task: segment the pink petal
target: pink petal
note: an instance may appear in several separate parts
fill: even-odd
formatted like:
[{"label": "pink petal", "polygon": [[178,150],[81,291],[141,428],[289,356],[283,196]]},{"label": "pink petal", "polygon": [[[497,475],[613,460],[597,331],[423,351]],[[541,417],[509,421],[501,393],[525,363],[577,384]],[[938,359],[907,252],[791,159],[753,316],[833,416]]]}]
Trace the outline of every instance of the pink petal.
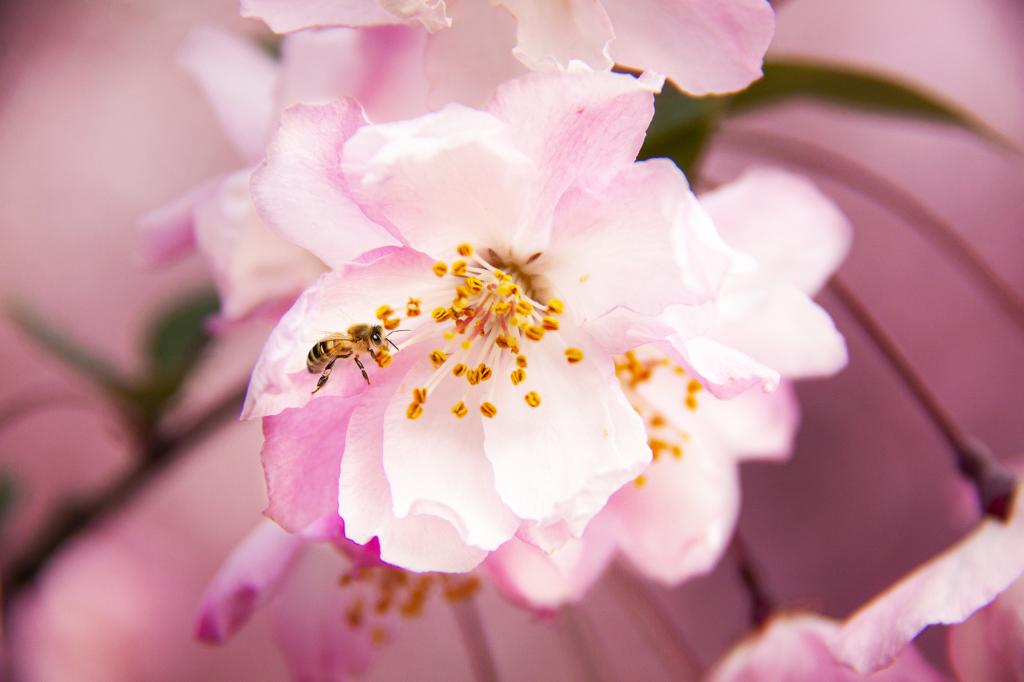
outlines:
[{"label": "pink petal", "polygon": [[305,28],[321,26],[370,26],[400,23],[402,19],[388,12],[375,0],[241,0],[241,17],[262,19],[275,33],[286,33]]},{"label": "pink petal", "polygon": [[[409,294],[436,285],[436,278],[431,271],[432,261],[410,249],[387,249],[377,254],[377,258],[367,263],[355,263],[324,275],[300,296],[271,333],[254,368],[242,416],[247,419],[275,414],[289,408],[300,407],[311,401],[317,378],[308,372],[306,365],[307,354],[314,344],[328,334],[345,332],[351,324],[374,322],[377,307],[388,304],[398,311],[404,311]],[[353,362],[339,361],[328,383],[317,393],[316,397],[353,395],[365,389],[366,384]],[[371,362],[363,362],[372,381],[383,372]]]},{"label": "pink petal", "polygon": [[699,336],[686,339],[678,335],[669,338],[666,342],[658,345],[662,350],[692,374],[718,398],[729,399],[755,387],[763,391],[774,391],[780,380],[779,373],[737,350],[706,336]]},{"label": "pink petal", "polygon": [[735,458],[743,460],[764,460],[779,461],[787,459],[791,454],[800,416],[799,404],[792,383],[784,382],[774,392],[748,391],[727,400],[721,400],[709,395],[698,395],[699,406],[696,412],[689,415],[715,437],[725,451]]},{"label": "pink petal", "polygon": [[1024,574],[1024,508],[1021,489],[1018,485],[1009,519],[1005,522],[986,517],[974,530],[953,546],[920,566],[870,602],[847,620],[833,647],[837,657],[863,673],[871,672],[887,665],[927,625],[960,623],[1004,591]]},{"label": "pink petal", "polygon": [[[494,468],[497,490],[502,499],[519,517],[545,523],[564,521],[577,537],[616,489],[639,474],[651,459],[643,424],[622,393],[610,360],[587,335],[562,327],[560,343],[546,337],[530,353],[526,381],[516,387],[497,369],[492,402],[498,409],[497,417],[484,421],[484,448]],[[576,364],[567,364],[561,344],[581,348],[584,360]],[[530,407],[523,397],[531,390],[538,392],[541,402],[538,407]]]},{"label": "pink petal", "polygon": [[844,368],[849,360],[845,341],[827,312],[800,290],[790,285],[780,285],[759,290],[723,293],[719,300],[719,321],[709,335],[717,341],[742,352],[790,379],[797,379],[832,375]]},{"label": "pink petal", "polygon": [[550,553],[518,538],[511,540],[489,555],[482,567],[505,597],[514,603],[535,610],[553,610],[569,603],[579,602],[601,576],[613,557],[615,547],[605,514],[601,513],[588,526],[583,538],[570,541],[555,551]]},{"label": "pink petal", "polygon": [[488,110],[507,123],[514,144],[535,162],[540,183],[534,229],[540,231],[548,229],[551,214],[568,189],[575,186],[596,194],[602,192],[617,175],[632,165],[642,144],[654,111],[653,94],[661,89],[661,78],[646,75],[640,78],[619,74],[597,73],[574,73],[570,74],[533,74],[503,84],[496,92]]},{"label": "pink petal", "polygon": [[250,169],[227,176],[214,195],[199,203],[195,210],[196,236],[200,249],[208,260],[220,294],[222,316],[227,319],[239,319],[263,306],[280,301],[290,302],[324,270],[324,265],[308,252],[284,240],[261,221],[253,205],[249,187]]},{"label": "pink petal", "polygon": [[452,21],[447,12],[446,0],[378,0],[379,4],[387,11],[394,15],[406,20],[416,20],[426,29],[432,32],[448,28],[452,25]]},{"label": "pink petal", "polygon": [[343,99],[331,104],[316,106],[295,105],[284,112],[280,128],[269,146],[266,160],[254,174],[252,180],[253,199],[262,219],[287,239],[311,252],[332,268],[338,268],[368,250],[399,243],[385,228],[369,220],[351,199],[339,169],[342,147],[365,121],[358,103],[350,99]]},{"label": "pink petal", "polygon": [[453,102],[482,108],[492,96],[497,85],[526,73],[526,67],[511,54],[515,41],[515,20],[506,12],[497,10],[488,2],[460,2],[452,8],[455,13],[451,29],[433,33],[428,37],[425,54],[425,69],[430,85],[429,103],[434,109]]},{"label": "pink petal", "polygon": [[742,89],[760,76],[762,59],[774,34],[774,14],[769,3],[763,0],[601,0],[616,31],[611,53],[617,63],[640,69],[652,70],[665,74],[682,90],[695,95],[730,92]]},{"label": "pink petal", "polygon": [[207,181],[161,207],[148,212],[139,219],[138,227],[141,235],[143,257],[146,263],[157,265],[169,263],[192,253],[196,247],[196,239],[194,225],[194,212],[196,205],[213,195],[224,178],[220,177]]},{"label": "pink petal", "polygon": [[747,171],[737,180],[701,196],[701,202],[709,213],[724,241],[731,247],[754,258],[758,267],[750,273],[733,278],[729,285],[730,290],[745,290],[790,283],[807,294],[814,295],[838,267],[849,251],[853,232],[848,221],[832,201],[826,197],[808,180],[782,170],[767,168],[756,168]]},{"label": "pink petal", "polygon": [[261,454],[269,501],[265,514],[293,534],[306,531],[325,519],[338,519],[338,493],[341,462],[345,447],[345,437],[355,401],[347,398],[326,397],[299,408],[289,409],[279,414],[266,417],[263,421],[264,443]]},{"label": "pink petal", "polygon": [[446,260],[463,241],[481,248],[520,243],[510,231],[527,224],[535,201],[531,195],[531,182],[534,170],[528,159],[505,138],[503,122],[489,114],[454,105],[433,114],[398,123],[377,125],[360,129],[345,147],[342,169],[354,195],[375,219],[392,223],[413,248]]},{"label": "pink petal", "polygon": [[370,119],[376,122],[408,118],[426,112],[427,84],[423,64],[426,33],[419,28],[400,26],[383,26],[356,30],[344,28],[302,31],[287,36],[282,40],[281,79],[281,99],[284,106],[299,103],[314,104],[330,102],[342,96],[350,96],[360,102]]},{"label": "pink petal", "polygon": [[995,682],[1018,679],[1024,668],[1024,579],[1019,579],[991,603],[960,624],[949,629],[948,640],[950,661],[959,679],[980,682]]},{"label": "pink petal", "polygon": [[379,542],[381,559],[394,565],[417,571],[440,571],[459,572],[471,570],[484,559],[486,551],[466,545],[459,532],[447,519],[427,513],[412,513],[401,518],[395,515],[390,485],[384,466],[384,430],[383,415],[409,368],[430,351],[420,344],[398,353],[388,373],[368,390],[353,413],[346,437],[346,453],[342,461],[339,506],[348,538],[363,545],[376,537]]},{"label": "pink petal", "polygon": [[[406,377],[384,413],[383,465],[390,486],[394,513],[399,518],[418,514],[435,516],[446,520],[455,527],[466,544],[492,551],[514,535],[519,521],[500,499],[495,489],[494,472],[483,452],[482,417],[476,411],[460,421],[451,412],[451,407],[464,398],[466,384],[452,380],[444,381],[428,395],[422,416],[415,420],[407,419],[406,412],[414,387],[424,386],[435,370],[431,363],[421,362]],[[423,351],[424,359],[430,349]]]},{"label": "pink petal", "polygon": [[514,55],[532,71],[567,70],[572,62],[581,62],[595,70],[605,71],[614,66],[607,47],[614,36],[609,18],[598,0],[569,0],[561,2],[548,2],[544,0],[498,0],[497,4],[505,7],[516,17],[518,42],[514,50]]},{"label": "pink petal", "polygon": [[223,642],[245,624],[257,608],[271,596],[307,542],[303,538],[288,533],[270,521],[263,521],[238,545],[224,562],[203,596],[196,624],[196,636],[203,641],[214,643]]},{"label": "pink petal", "polygon": [[273,58],[253,41],[242,36],[210,26],[203,26],[194,29],[189,33],[178,54],[179,63],[194,76],[209,101],[226,134],[246,161],[253,162],[261,157],[277,113],[278,68]]},{"label": "pink petal", "polygon": [[[759,682],[771,680],[790,682],[855,682],[866,678],[837,662],[829,650],[829,644],[838,635],[839,625],[833,621],[813,614],[792,614],[773,618],[766,628],[749,637],[735,647],[715,666],[708,678],[709,682]],[[871,680],[882,682],[939,682],[946,679],[932,668],[913,647],[905,650],[889,668],[870,676]]]},{"label": "pink petal", "polygon": [[559,297],[563,298],[572,314],[581,322],[597,319],[614,308],[623,307],[655,317],[672,303],[699,304],[711,299],[732,262],[728,250],[715,238],[713,230],[679,170],[671,161],[660,159],[627,166],[606,188],[596,195],[581,190],[567,194],[557,208],[550,247],[536,262]]}]

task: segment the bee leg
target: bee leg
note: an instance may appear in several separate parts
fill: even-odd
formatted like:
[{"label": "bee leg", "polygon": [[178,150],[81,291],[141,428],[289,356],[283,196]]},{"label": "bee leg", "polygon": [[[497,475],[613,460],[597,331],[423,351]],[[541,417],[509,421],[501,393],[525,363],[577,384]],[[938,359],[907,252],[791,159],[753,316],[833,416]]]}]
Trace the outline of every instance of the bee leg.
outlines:
[{"label": "bee leg", "polygon": [[364,366],[357,355],[354,358],[356,364],[359,368],[361,372],[363,377],[367,384],[371,384],[369,378]]},{"label": "bee leg", "polygon": [[318,380],[315,388],[312,392],[313,395],[320,390],[328,381],[334,364],[337,359],[337,357],[331,359],[325,367],[321,375]]}]

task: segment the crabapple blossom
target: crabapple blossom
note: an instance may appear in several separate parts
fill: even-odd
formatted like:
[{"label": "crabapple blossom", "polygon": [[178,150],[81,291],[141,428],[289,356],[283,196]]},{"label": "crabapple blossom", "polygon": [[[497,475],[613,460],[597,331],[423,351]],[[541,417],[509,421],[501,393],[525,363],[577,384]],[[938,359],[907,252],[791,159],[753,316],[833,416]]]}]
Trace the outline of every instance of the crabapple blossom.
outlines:
[{"label": "crabapple blossom", "polygon": [[173,202],[144,216],[141,222],[148,259],[157,262],[171,260],[197,246],[209,262],[221,299],[221,316],[230,321],[263,309],[276,316],[324,270],[324,265],[307,251],[286,241],[265,226],[254,209],[249,189],[249,175],[261,157],[282,108],[297,102],[323,102],[345,95],[357,97],[369,116],[377,120],[393,120],[425,111],[426,85],[421,73],[422,36],[410,28],[394,26],[356,30],[344,28],[306,31],[283,38],[279,62],[250,40],[210,26],[194,28],[179,51],[179,60],[200,86],[246,167],[206,181]]},{"label": "crabapple blossom", "polygon": [[[739,511],[738,463],[748,459],[785,459],[789,455],[798,420],[798,407],[788,382],[772,394],[751,390],[726,400],[700,393],[705,385],[673,360],[673,347],[667,353],[650,344],[619,357],[616,367],[624,392],[644,422],[654,461],[639,478],[616,493],[587,529],[582,538],[551,554],[514,539],[489,556],[486,565],[508,596],[533,608],[546,609],[580,599],[618,552],[639,572],[669,586],[712,570],[729,544]],[[709,338],[725,338],[778,369],[787,378],[829,375],[845,366],[845,344],[826,313],[810,299],[840,263],[850,244],[850,227],[835,205],[803,178],[778,170],[754,169],[728,185],[700,197],[727,244],[753,260],[744,270],[731,272],[724,281],[715,307],[718,314],[702,333]]]},{"label": "crabapple blossom", "polygon": [[[503,85],[486,112],[451,105],[438,112],[400,123],[367,125],[353,101],[290,108],[252,187],[263,220],[333,268],[302,295],[272,333],[253,373],[244,415],[264,418],[264,462],[270,497],[269,515],[294,533],[341,513],[349,539],[363,544],[377,537],[384,561],[413,570],[467,570],[516,534],[552,548],[579,534],[615,490],[641,473],[652,457],[642,421],[622,392],[607,345],[628,346],[633,328],[656,319],[668,307],[709,305],[734,260],[678,170],[667,160],[633,162],[652,114],[656,79],[599,73],[528,76]],[[316,380],[306,368],[306,353],[324,335],[375,319],[392,334],[399,352],[373,351],[369,383],[344,360],[321,392],[310,395]],[[632,322],[612,328],[597,323],[614,309],[630,309]],[[381,246],[349,264],[352,243]]]},{"label": "crabapple blossom", "polygon": [[950,660],[959,679],[983,682],[996,682],[1000,680],[1012,680],[1024,670],[1024,578],[1020,578],[1008,589],[987,606],[974,613],[968,620],[949,628],[948,647]]},{"label": "crabapple blossom", "polygon": [[741,90],[760,76],[762,59],[774,32],[774,13],[766,0],[573,0],[552,3],[547,0],[383,0],[372,2],[318,0],[241,0],[242,16],[261,18],[276,32],[288,32],[312,26],[344,25],[353,27],[392,24],[414,25],[427,35],[426,64],[435,102],[457,101],[481,105],[497,83],[528,71],[566,70],[581,63],[594,70],[608,70],[615,64],[662,73],[683,90],[698,95]]}]

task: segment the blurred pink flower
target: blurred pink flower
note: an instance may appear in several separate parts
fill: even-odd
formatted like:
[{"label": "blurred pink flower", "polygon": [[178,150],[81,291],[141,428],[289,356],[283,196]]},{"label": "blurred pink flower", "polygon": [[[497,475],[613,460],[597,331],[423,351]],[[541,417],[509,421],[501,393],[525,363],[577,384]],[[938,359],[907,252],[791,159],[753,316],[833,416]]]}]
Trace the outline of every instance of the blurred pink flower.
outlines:
[{"label": "blurred pink flower", "polygon": [[951,664],[959,679],[977,682],[999,682],[1003,680],[1020,680],[1024,672],[1024,578],[1019,578],[1015,583],[992,602],[962,623],[951,627],[948,634],[949,654]]},{"label": "blurred pink flower", "polygon": [[836,661],[828,647],[839,631],[839,624],[827,618],[809,614],[789,614],[773,618],[764,629],[750,636],[734,647],[715,667],[708,677],[708,682],[761,682],[768,681],[803,682],[851,682],[867,679],[883,682],[939,682],[945,678],[931,667],[913,647],[906,648],[885,670],[881,670],[867,678]]},{"label": "blurred pink flower", "polygon": [[[729,400],[698,398],[702,384],[652,346],[628,352],[616,366],[626,395],[644,421],[655,460],[641,477],[615,494],[579,540],[551,554],[514,539],[489,556],[486,564],[508,596],[535,608],[552,608],[581,598],[619,551],[646,577],[671,586],[713,569],[728,546],[739,513],[738,464],[745,459],[785,459],[790,454],[799,411],[789,384],[774,393],[748,391]],[[830,375],[846,365],[846,346],[827,313],[811,300],[844,257],[850,242],[850,226],[834,204],[804,179],[782,171],[758,169],[701,198],[728,245],[754,260],[746,270],[726,276],[716,306],[719,315],[705,331],[705,337],[726,339],[790,378]]]},{"label": "blurred pink flower", "polygon": [[837,657],[858,671],[869,673],[888,665],[913,638],[929,625],[961,623],[1014,585],[1024,574],[1024,507],[1021,503],[1022,488],[1018,483],[1008,520],[985,517],[975,529],[953,546],[920,566],[860,609],[847,620],[832,646]]},{"label": "blurred pink flower", "polygon": [[[621,392],[607,346],[637,345],[631,331],[673,305],[699,306],[712,301],[733,259],[673,164],[664,160],[633,163],[653,109],[652,80],[621,75],[592,73],[525,77],[502,86],[488,112],[452,105],[437,113],[401,123],[365,126],[354,102],[290,109],[253,186],[255,201],[267,222],[335,268],[304,293],[272,333],[254,372],[244,416],[265,418],[264,466],[267,471],[271,516],[294,533],[340,510],[349,538],[361,543],[378,536],[385,561],[414,570],[467,570],[518,532],[537,544],[553,547],[578,534],[614,491],[641,472],[651,457],[641,421]],[[373,355],[382,368],[368,389],[356,369],[345,367],[314,399],[305,355],[325,334],[376,318],[388,329],[407,326],[394,361],[383,349]],[[358,251],[398,240],[409,246],[381,251],[345,266]],[[598,322],[615,309],[629,309],[630,321],[613,329]],[[358,403],[340,396],[363,393]]]},{"label": "blurred pink flower", "polygon": [[577,62],[596,70],[608,70],[616,63],[639,69],[661,72],[682,89],[697,95],[741,90],[761,75],[761,61],[774,32],[774,13],[766,0],[576,0],[554,3],[543,0],[497,0],[492,3],[448,0],[381,0],[373,2],[325,2],[321,0],[242,0],[242,16],[261,18],[276,32],[288,32],[313,26],[376,26],[390,24],[418,24],[428,33],[425,62],[437,99],[481,105],[497,83],[530,70],[538,71],[567,70]]},{"label": "blurred pink flower", "polygon": [[179,61],[196,79],[247,167],[210,180],[167,205],[141,218],[148,258],[156,263],[176,258],[197,245],[209,262],[222,301],[221,317],[232,321],[264,308],[276,316],[325,269],[322,263],[306,251],[279,237],[260,220],[250,198],[249,179],[253,165],[260,160],[282,109],[296,102],[319,103],[347,95],[358,98],[368,115],[377,120],[392,120],[425,112],[426,85],[421,73],[422,37],[414,30],[398,26],[356,30],[344,28],[296,33],[283,38],[279,62],[252,40],[210,26],[194,29],[179,52]]}]

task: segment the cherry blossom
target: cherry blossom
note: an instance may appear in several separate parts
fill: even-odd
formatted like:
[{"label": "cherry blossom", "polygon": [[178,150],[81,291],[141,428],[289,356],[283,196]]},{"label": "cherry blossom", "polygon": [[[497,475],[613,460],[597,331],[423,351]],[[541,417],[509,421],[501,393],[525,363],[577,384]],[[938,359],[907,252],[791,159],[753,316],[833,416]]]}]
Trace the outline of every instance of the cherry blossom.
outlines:
[{"label": "cherry blossom", "polygon": [[[512,540],[490,556],[486,565],[508,597],[534,608],[549,609],[580,599],[618,553],[642,575],[670,586],[713,569],[729,544],[739,511],[738,464],[749,459],[783,460],[790,455],[799,410],[790,383],[773,392],[748,391],[725,401],[703,391],[706,380],[697,378],[674,360],[680,355],[671,344],[661,343],[629,351],[617,360],[617,372],[628,399],[643,418],[654,461],[640,477],[616,493],[581,538],[550,554],[519,540]],[[834,205],[806,180],[781,171],[756,168],[736,181],[700,198],[729,245],[753,259],[745,268],[727,275],[714,308],[718,315],[701,332],[708,338],[726,338],[780,369],[787,378],[828,375],[846,365],[845,344],[826,313],[810,299],[841,261],[849,245],[849,226]]]},{"label": "cherry blossom", "polygon": [[662,73],[683,90],[696,95],[736,91],[745,87],[761,75],[761,62],[774,31],[774,13],[766,0],[572,0],[565,2],[533,0],[382,0],[375,3],[339,0],[242,0],[242,16],[261,18],[277,33],[315,26],[341,25],[358,27],[400,24],[416,26],[427,35],[426,66],[434,91],[434,102],[458,101],[481,105],[497,83],[528,71],[566,70],[579,63],[595,70],[606,70],[617,64]]},{"label": "cherry blossom", "polygon": [[[300,297],[272,334],[253,373],[244,416],[264,418],[264,462],[270,495],[269,515],[294,533],[341,512],[349,539],[362,543],[378,538],[384,561],[413,570],[467,570],[517,533],[540,545],[556,546],[579,534],[615,490],[641,473],[652,457],[642,422],[622,392],[606,345],[628,345],[631,326],[622,324],[618,335],[597,322],[612,310],[629,309],[634,321],[655,320],[670,305],[697,307],[711,303],[734,258],[670,161],[633,162],[652,112],[656,80],[613,74],[529,76],[502,86],[487,112],[452,105],[438,112],[400,123],[367,125],[353,101],[290,108],[252,187],[265,222],[333,267]],[[322,390],[311,396],[316,380],[306,368],[306,354],[324,335],[376,320],[399,350],[367,352],[368,381],[345,359]],[[353,243],[366,248],[379,244],[356,263],[347,263]]]},{"label": "cherry blossom", "polygon": [[279,62],[253,41],[210,26],[193,29],[179,52],[179,61],[198,83],[246,167],[206,181],[173,202],[144,216],[141,222],[148,259],[157,263],[173,259],[198,247],[209,262],[221,299],[221,316],[230,321],[262,310],[276,316],[326,268],[318,259],[272,232],[260,219],[252,203],[248,177],[261,157],[282,109],[296,102],[324,102],[347,94],[358,98],[368,115],[378,120],[393,120],[425,111],[426,85],[421,73],[423,39],[416,31],[400,26],[355,30],[343,28],[299,33],[283,38]]}]

